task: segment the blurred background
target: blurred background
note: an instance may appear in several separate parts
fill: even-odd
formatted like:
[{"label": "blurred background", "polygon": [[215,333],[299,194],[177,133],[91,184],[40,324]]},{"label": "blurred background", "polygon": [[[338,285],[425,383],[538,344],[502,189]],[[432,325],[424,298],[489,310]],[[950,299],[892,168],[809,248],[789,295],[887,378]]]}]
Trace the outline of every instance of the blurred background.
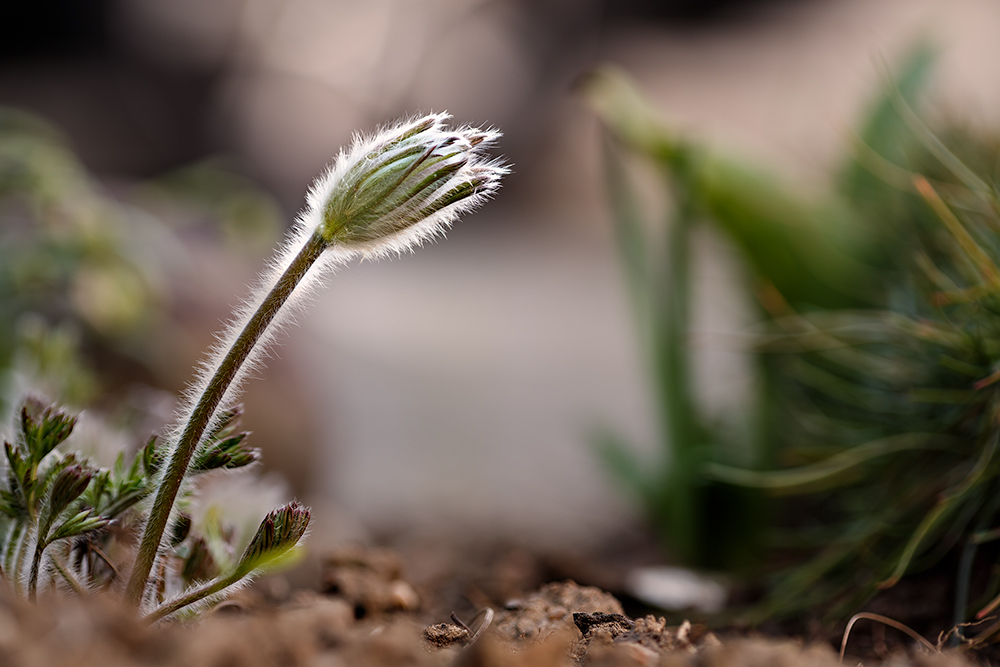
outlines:
[{"label": "blurred background", "polygon": [[[0,105],[34,113],[56,130],[15,115],[0,123],[8,137],[48,137],[22,150],[15,141],[1,157],[39,167],[30,202],[18,201],[22,180],[4,181],[2,254],[8,271],[6,364],[39,366],[62,347],[81,347],[98,378],[73,385],[80,404],[106,406],[125,396],[138,405],[152,429],[170,417],[170,393],[182,389],[194,364],[303,201],[307,186],[352,134],[418,111],[449,110],[458,123],[495,125],[505,132],[499,149],[515,167],[495,201],[458,224],[445,241],[393,261],[346,267],[317,298],[246,391],[246,421],[268,469],[281,474],[294,494],[315,506],[314,540],[321,544],[411,529],[467,531],[560,545],[597,541],[638,522],[638,512],[616,489],[587,444],[591,431],[609,422],[652,451],[656,420],[603,194],[599,125],[576,91],[581,77],[599,64],[614,63],[628,71],[671,124],[732,152],[753,154],[807,191],[825,178],[853,120],[889,62],[920,38],[930,38],[942,50],[932,97],[976,123],[995,124],[1000,110],[999,6],[987,0],[772,0],[173,0],[41,0],[8,7],[0,31]],[[725,243],[705,237],[693,327],[700,332],[739,330],[753,315],[737,288]],[[692,349],[701,405],[720,419],[738,412],[753,387],[745,359],[708,336]],[[48,219],[45,244],[62,252],[59,272],[25,260],[31,220]],[[27,362],[14,351],[34,341],[37,359]],[[17,388],[17,372],[9,372],[7,393]]]}]

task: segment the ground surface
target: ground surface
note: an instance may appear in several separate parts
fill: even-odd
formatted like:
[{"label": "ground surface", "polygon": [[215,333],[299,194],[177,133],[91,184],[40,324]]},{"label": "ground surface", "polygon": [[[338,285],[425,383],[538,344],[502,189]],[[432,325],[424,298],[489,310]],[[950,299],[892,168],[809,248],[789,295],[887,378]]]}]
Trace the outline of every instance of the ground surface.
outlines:
[{"label": "ground surface", "polygon": [[[321,578],[316,588],[292,591],[282,577],[267,580],[224,603],[197,622],[149,627],[135,620],[111,599],[47,600],[35,607],[0,593],[0,664],[14,667],[154,665],[259,666],[400,666],[513,667],[630,666],[824,666],[841,664],[829,642],[768,637],[730,628],[713,632],[698,624],[631,612],[614,596],[602,589],[565,580],[536,584],[561,568],[582,567],[536,556],[524,550],[498,547],[480,560],[464,559],[464,566],[446,555],[436,560],[450,569],[451,576],[423,565],[420,582],[410,580],[397,551],[348,548],[326,556]],[[865,655],[848,657],[844,664],[938,666],[989,664],[986,656],[923,652],[900,641],[884,640],[876,652],[870,641],[857,643]]]}]

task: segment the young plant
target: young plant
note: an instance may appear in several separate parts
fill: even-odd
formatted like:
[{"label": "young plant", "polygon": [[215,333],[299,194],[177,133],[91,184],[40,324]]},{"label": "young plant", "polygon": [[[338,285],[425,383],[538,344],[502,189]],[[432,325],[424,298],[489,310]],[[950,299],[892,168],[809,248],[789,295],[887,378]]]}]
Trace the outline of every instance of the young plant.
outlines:
[{"label": "young plant", "polygon": [[[307,197],[308,205],[254,292],[237,314],[188,394],[181,422],[168,439],[168,461],[155,482],[156,492],[125,593],[126,602],[137,607],[150,601],[150,573],[170,545],[166,529],[174,514],[175,501],[189,474],[190,463],[236,393],[240,382],[279,328],[291,321],[296,306],[327,272],[355,256],[374,257],[403,252],[441,233],[459,214],[479,206],[494,193],[508,168],[483,156],[484,149],[492,145],[500,135],[498,131],[464,127],[453,130],[446,127],[447,114],[433,114],[395,125],[368,138],[356,137],[349,150],[342,151],[325,175],[314,184]],[[288,550],[299,541],[308,522],[307,511],[297,507],[293,516],[283,518],[266,535],[252,542],[236,570],[184,598],[188,604],[214,594],[254,573],[268,551]]]},{"label": "young plant", "polygon": [[[78,452],[64,452],[78,419],[30,397],[20,408],[14,442],[4,442],[5,482],[0,491],[0,572],[16,591],[34,600],[41,583],[54,587],[60,583],[78,593],[107,589],[117,581],[121,563],[112,555],[121,550],[118,538],[127,534],[140,517],[137,507],[152,489],[150,482],[161,462],[162,454],[154,437],[126,464],[124,452],[120,452],[111,468],[98,467]],[[223,469],[236,470],[257,461],[260,454],[244,444],[246,433],[235,433],[239,412],[231,409],[220,419],[219,428],[207,436],[204,451],[192,469],[192,476]],[[197,563],[203,563],[205,539],[188,533],[190,523],[183,515],[171,543],[170,560],[178,562],[181,574],[194,570]],[[169,586],[162,575],[157,584],[158,596],[165,595]],[[200,567],[200,574],[210,573],[211,568]]]},{"label": "young plant", "polygon": [[[76,420],[60,412],[29,404],[22,409],[21,429],[15,444],[6,444],[8,471],[6,488],[0,491],[0,514],[8,519],[2,547],[4,577],[33,598],[44,573],[48,582],[59,576],[76,592],[103,586],[118,578],[118,567],[100,549],[114,521],[128,511],[143,529],[124,592],[125,601],[155,621],[215,600],[257,574],[284,561],[306,533],[310,518],[309,510],[294,502],[269,513],[240,557],[225,567],[214,561],[206,537],[190,535],[191,521],[181,508],[197,475],[213,470],[242,468],[258,460],[259,454],[245,445],[245,433],[235,432],[240,410],[234,405],[241,380],[308,295],[331,270],[354,257],[378,257],[407,250],[443,232],[460,214],[481,205],[495,192],[509,168],[484,154],[500,136],[498,130],[447,126],[448,115],[438,113],[408,120],[366,137],[358,136],[308,192],[307,206],[253,292],[238,311],[187,392],[178,422],[160,443],[154,438],[127,466],[122,455],[112,470],[102,470],[56,449],[69,435]],[[167,580],[172,570],[188,587],[171,596]]]},{"label": "young plant", "polygon": [[[0,513],[6,518],[7,530],[3,540],[3,575],[21,592],[26,585],[28,598],[35,599],[43,553],[52,545],[103,527],[115,518],[113,514],[102,515],[76,502],[93,480],[96,471],[77,459],[73,454],[49,456],[72,432],[76,419],[30,400],[21,409],[18,433],[14,443],[4,442],[7,467],[6,488],[0,491]],[[130,504],[117,494],[111,501],[123,510]]]}]

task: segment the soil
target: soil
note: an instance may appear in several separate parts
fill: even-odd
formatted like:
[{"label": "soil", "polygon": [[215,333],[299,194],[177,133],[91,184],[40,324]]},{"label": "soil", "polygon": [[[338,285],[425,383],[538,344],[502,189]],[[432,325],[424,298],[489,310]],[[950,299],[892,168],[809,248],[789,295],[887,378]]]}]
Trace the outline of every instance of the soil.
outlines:
[{"label": "soil", "polygon": [[[603,588],[554,578],[566,571],[589,572],[613,586],[620,577],[620,565],[602,566],[599,554],[590,559],[535,553],[521,547],[481,545],[444,549],[440,541],[435,551],[426,544],[404,544],[400,550],[349,548],[327,555],[316,586],[294,591],[282,577],[267,579],[235,596],[195,622],[149,626],[137,621],[113,599],[47,599],[33,606],[0,590],[0,664],[15,667],[111,667],[140,665],[234,667],[308,666],[339,667],[501,667],[644,666],[681,667],[832,666],[841,664],[829,636],[815,635],[811,641],[758,636],[737,628],[710,631],[705,625],[646,613],[632,601],[620,599]],[[894,667],[956,667],[990,662],[985,655],[921,651],[915,645],[883,637],[881,642],[852,642],[864,648],[862,657],[849,657],[844,664],[890,664]],[[857,636],[882,637],[866,629]]]}]

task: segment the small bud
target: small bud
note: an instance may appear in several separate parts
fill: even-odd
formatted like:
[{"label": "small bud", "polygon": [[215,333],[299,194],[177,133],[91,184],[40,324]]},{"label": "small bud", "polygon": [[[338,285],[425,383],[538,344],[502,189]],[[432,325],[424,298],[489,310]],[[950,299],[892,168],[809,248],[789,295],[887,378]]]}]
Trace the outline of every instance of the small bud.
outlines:
[{"label": "small bud", "polygon": [[296,546],[307,530],[310,519],[310,511],[295,501],[270,512],[264,519],[240,559],[236,570],[244,576],[279,559]]},{"label": "small bud", "polygon": [[52,531],[49,536],[49,542],[53,542],[57,540],[82,534],[103,528],[114,521],[99,515],[92,509],[86,508],[73,515]]},{"label": "small bud", "polygon": [[446,127],[447,114],[432,114],[382,131],[368,139],[356,138],[350,149],[342,152],[326,175],[317,181],[309,195],[310,213],[318,232],[328,243],[368,254],[381,254],[391,250],[401,251],[437,234],[459,214],[480,205],[498,188],[500,178],[510,170],[498,161],[488,159],[481,153],[499,138],[499,131],[465,127],[452,130]]},{"label": "small bud", "polygon": [[53,407],[47,406],[39,400],[34,398],[29,398],[24,403],[21,410],[21,427],[24,450],[31,462],[37,464],[50,452],[57,446],[69,437],[77,422],[77,418],[69,416]]},{"label": "small bud", "polygon": [[191,468],[194,473],[218,469],[237,469],[255,463],[260,460],[260,453],[258,449],[245,446],[244,441],[248,433],[244,432],[214,443],[207,447],[195,459]]},{"label": "small bud", "polygon": [[86,490],[94,475],[94,471],[80,464],[75,464],[67,467],[59,472],[52,486],[49,505],[52,516],[56,516],[64,510]]}]

